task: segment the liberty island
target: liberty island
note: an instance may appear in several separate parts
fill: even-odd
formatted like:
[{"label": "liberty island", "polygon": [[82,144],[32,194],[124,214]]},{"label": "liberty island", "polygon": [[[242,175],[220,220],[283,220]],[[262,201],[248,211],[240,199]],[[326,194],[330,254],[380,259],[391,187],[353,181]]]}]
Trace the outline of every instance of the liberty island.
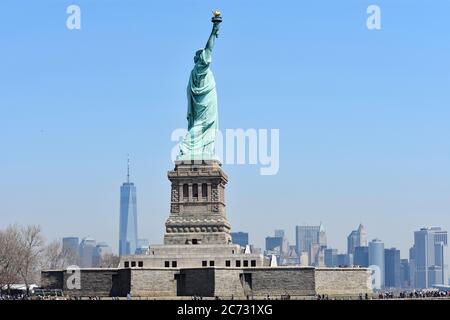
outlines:
[{"label": "liberty island", "polygon": [[[205,47],[197,51],[194,58],[194,66],[190,74],[187,91],[187,116],[188,132],[180,144],[180,151],[173,170],[168,171],[168,178],[171,184],[170,195],[170,212],[165,224],[164,244],[151,244],[145,254],[122,255],[117,268],[80,269],[80,287],[74,288],[67,285],[71,274],[63,270],[42,271],[42,288],[59,289],[72,296],[101,296],[124,297],[128,295],[146,297],[173,298],[185,296],[220,297],[228,299],[250,297],[257,299],[269,296],[312,297],[318,294],[326,294],[332,296],[357,296],[361,294],[371,294],[370,271],[366,268],[323,268],[292,266],[278,266],[274,260],[263,256],[260,249],[233,243],[230,233],[231,229],[226,213],[225,188],[228,178],[215,154],[215,139],[218,126],[218,105],[215,79],[210,68],[212,53],[222,19],[220,12],[215,11],[212,18],[213,27]],[[182,310],[188,312],[207,312],[200,310]]]}]

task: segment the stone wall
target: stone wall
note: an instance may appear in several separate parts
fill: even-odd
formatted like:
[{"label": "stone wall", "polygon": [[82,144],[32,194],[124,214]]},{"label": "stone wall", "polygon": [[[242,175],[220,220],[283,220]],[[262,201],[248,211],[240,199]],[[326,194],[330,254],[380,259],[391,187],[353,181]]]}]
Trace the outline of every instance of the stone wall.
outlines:
[{"label": "stone wall", "polygon": [[178,296],[191,296],[195,295],[202,296],[214,296],[215,286],[215,268],[195,268],[191,269],[181,269],[178,284]]},{"label": "stone wall", "polygon": [[370,286],[370,271],[365,268],[320,268],[316,269],[311,267],[279,267],[233,268],[208,267],[187,269],[167,268],[86,269],[81,269],[81,289],[68,289],[67,280],[71,275],[64,270],[56,271],[43,271],[41,282],[43,288],[52,289],[62,289],[66,294],[74,296],[125,296],[130,292],[132,296],[153,297],[199,296],[210,297],[218,296],[226,298],[233,296],[237,298],[242,298],[246,296],[263,297],[278,297],[282,295],[299,296],[313,296],[317,294],[327,294],[331,296],[358,296],[359,294],[372,293]]},{"label": "stone wall", "polygon": [[358,296],[359,294],[372,293],[371,284],[371,277],[369,269],[365,268],[319,268],[315,270],[315,290],[317,294],[327,294],[330,296]]},{"label": "stone wall", "polygon": [[[65,294],[72,296],[99,296],[103,297],[110,296],[121,296],[126,295],[129,290],[129,282],[127,286],[127,273],[130,272],[126,269],[121,270],[115,269],[80,269],[80,281],[79,279],[80,288],[76,287],[77,282],[72,281],[73,277],[76,273],[70,273],[65,270],[45,271],[41,272],[41,287],[47,289],[59,289],[63,290]],[[68,283],[73,285],[72,287],[68,287]]]},{"label": "stone wall", "polygon": [[64,276],[63,271],[57,270],[53,270],[55,271],[42,271],[41,276],[41,286],[42,288],[51,289],[58,289],[62,290],[64,285]]},{"label": "stone wall", "polygon": [[242,279],[243,273],[242,269],[238,268],[231,269],[229,268],[217,268],[214,270],[215,276],[215,281],[214,296],[217,296],[231,298],[231,296],[238,298],[241,297],[242,299],[245,295]]},{"label": "stone wall", "polygon": [[274,268],[265,268],[249,269],[244,271],[244,274],[247,273],[251,274],[251,291],[254,296],[265,296],[270,295],[275,296],[279,296],[288,294],[292,296],[306,296],[315,294],[315,289],[314,268],[288,267],[278,267]]},{"label": "stone wall", "polygon": [[81,289],[69,289],[67,285],[68,279],[72,274],[65,272],[63,274],[64,278],[63,287],[63,291],[70,295],[75,296],[110,296],[114,293],[112,292],[113,284],[113,276],[116,276],[118,273],[117,269],[81,269],[80,274],[81,278],[80,279]]},{"label": "stone wall", "polygon": [[131,289],[132,269],[117,269],[117,274],[112,276],[113,283],[112,285],[111,296],[118,297],[123,297],[127,295],[127,294],[131,292],[132,293]]},{"label": "stone wall", "polygon": [[179,272],[178,269],[127,269],[131,271],[131,292],[132,296],[140,296],[163,297],[173,297],[177,296],[177,277]]},{"label": "stone wall", "polygon": [[243,298],[248,295],[251,296],[279,296],[288,294],[292,296],[308,296],[315,295],[314,268],[305,268],[279,267],[277,268],[203,268],[181,269],[178,284],[177,296],[191,296],[196,295],[214,297],[212,296]]}]

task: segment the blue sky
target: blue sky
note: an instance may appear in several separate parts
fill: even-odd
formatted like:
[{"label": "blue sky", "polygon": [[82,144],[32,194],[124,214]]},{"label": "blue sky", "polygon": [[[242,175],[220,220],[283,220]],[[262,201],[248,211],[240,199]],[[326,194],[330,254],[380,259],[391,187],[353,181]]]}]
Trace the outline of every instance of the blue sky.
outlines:
[{"label": "blue sky", "polygon": [[[285,228],[293,243],[295,224],[324,222],[330,246],[345,250],[347,234],[361,222],[365,225],[371,238],[378,237],[389,247],[398,246],[405,257],[413,238],[412,232],[424,225],[438,225],[450,229],[450,26],[450,2],[446,0],[263,1],[259,0],[228,1],[122,1],[115,0],[79,1],[46,0],[40,1],[4,0],[0,4],[0,228],[14,222],[41,224],[47,237],[51,239],[70,235],[91,236],[118,248],[119,185],[125,180],[127,153],[132,157],[132,177],[138,188],[139,234],[154,243],[162,243],[164,221],[168,217],[170,189],[166,174],[171,169],[170,152],[174,144],[169,138],[173,129],[185,127],[186,97],[185,90],[195,50],[203,46],[209,34],[211,9],[221,8],[224,19],[214,53],[212,66],[217,84],[221,128],[280,128],[280,170],[276,176],[261,176],[256,165],[224,165],[230,179],[227,189],[227,211],[234,230],[248,230],[252,241],[262,247],[265,236],[277,228]],[[381,7],[382,30],[372,32],[366,28],[366,9],[372,3]],[[65,25],[69,4],[81,6],[82,30],[68,30]]]}]

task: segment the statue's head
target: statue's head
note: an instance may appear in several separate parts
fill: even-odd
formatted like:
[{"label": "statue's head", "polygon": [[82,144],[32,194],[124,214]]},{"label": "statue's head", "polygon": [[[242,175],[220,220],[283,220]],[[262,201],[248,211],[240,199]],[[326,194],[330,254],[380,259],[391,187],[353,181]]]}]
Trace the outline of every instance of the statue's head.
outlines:
[{"label": "statue's head", "polygon": [[200,49],[196,51],[194,59],[194,63],[197,63],[198,59],[199,61],[200,56],[203,51],[203,49]]}]

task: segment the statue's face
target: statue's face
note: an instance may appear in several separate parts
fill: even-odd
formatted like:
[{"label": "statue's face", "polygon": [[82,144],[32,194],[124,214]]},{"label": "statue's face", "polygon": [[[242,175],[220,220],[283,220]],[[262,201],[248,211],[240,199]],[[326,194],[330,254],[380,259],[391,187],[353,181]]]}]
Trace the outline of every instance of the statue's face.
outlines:
[{"label": "statue's face", "polygon": [[201,49],[197,51],[194,58],[194,62],[197,63],[197,61],[198,61],[201,54],[203,50]]}]

